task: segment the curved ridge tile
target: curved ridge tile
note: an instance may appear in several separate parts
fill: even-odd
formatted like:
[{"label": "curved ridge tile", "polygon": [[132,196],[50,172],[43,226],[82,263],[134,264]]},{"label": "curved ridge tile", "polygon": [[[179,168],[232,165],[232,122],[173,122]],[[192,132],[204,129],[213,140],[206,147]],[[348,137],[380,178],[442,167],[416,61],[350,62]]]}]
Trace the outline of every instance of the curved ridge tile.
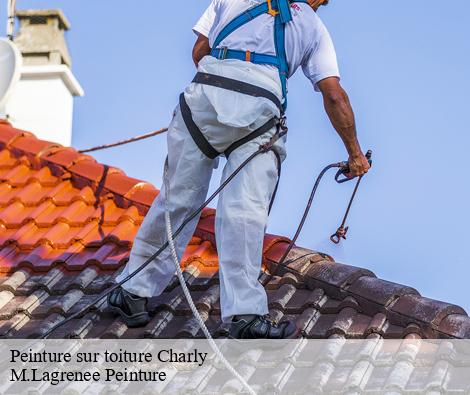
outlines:
[{"label": "curved ridge tile", "polygon": [[22,154],[32,155],[33,158],[39,153],[43,151],[48,148],[60,147],[60,144],[48,141],[38,139],[33,135],[25,135],[18,138],[14,141],[9,144],[9,148],[12,153],[15,154],[17,153],[21,155]]},{"label": "curved ridge tile", "polygon": [[438,327],[438,331],[445,335],[462,339],[470,339],[470,319],[467,315],[457,314],[449,314],[440,322]]},{"label": "curved ridge tile", "polygon": [[122,173],[117,173],[113,174],[110,174],[106,179],[103,187],[112,192],[122,196],[125,196],[136,186],[142,183],[140,180],[129,177]]},{"label": "curved ridge tile", "polygon": [[25,131],[13,128],[8,122],[0,122],[0,147],[7,148],[18,139],[24,136],[33,136],[33,134]]},{"label": "curved ridge tile", "polygon": [[104,165],[97,162],[94,158],[81,156],[79,161],[67,168],[73,175],[77,175],[84,178],[96,183],[100,182],[106,174],[105,172],[109,171],[109,168]]},{"label": "curved ridge tile", "polygon": [[375,277],[375,274],[369,270],[353,266],[336,263],[333,264],[328,261],[321,261],[314,264],[312,264],[305,274],[305,279],[308,285],[312,288],[320,287],[325,289],[332,296],[341,298],[344,293],[344,289],[361,277],[366,276]]},{"label": "curved ridge tile", "polygon": [[70,147],[58,147],[53,149],[45,154],[42,158],[43,162],[48,162],[68,168],[82,155],[76,151],[76,150]]},{"label": "curved ridge tile", "polygon": [[362,308],[373,314],[382,307],[387,308],[400,297],[406,295],[419,295],[418,291],[410,287],[369,276],[364,276],[359,278],[350,285],[347,288],[348,293],[353,294],[360,303]]},{"label": "curved ridge tile", "polygon": [[403,326],[413,323],[424,324],[425,332],[426,336],[433,337],[433,331],[438,328],[443,319],[447,316],[454,314],[467,315],[464,309],[458,306],[451,304],[427,298],[417,295],[405,295],[401,297],[390,307],[388,316],[390,321],[395,324]]},{"label": "curved ridge tile", "polygon": [[145,209],[142,209],[142,214],[145,214],[159,193],[159,190],[153,187],[139,189],[135,191],[130,195],[124,198],[134,203],[145,206]]}]

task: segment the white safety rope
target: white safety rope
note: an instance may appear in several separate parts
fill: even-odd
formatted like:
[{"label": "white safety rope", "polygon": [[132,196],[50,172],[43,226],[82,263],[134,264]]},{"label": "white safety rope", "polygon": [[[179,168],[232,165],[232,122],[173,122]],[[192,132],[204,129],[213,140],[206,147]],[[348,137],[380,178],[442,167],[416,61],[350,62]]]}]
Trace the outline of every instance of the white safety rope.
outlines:
[{"label": "white safety rope", "polygon": [[173,233],[170,216],[169,200],[170,192],[168,169],[168,157],[165,162],[164,170],[165,204],[165,214],[166,230],[170,251],[179,281],[184,293],[186,299],[192,312],[205,336],[208,341],[210,346],[217,357],[227,369],[231,372],[234,377],[238,379],[245,389],[252,395],[256,395],[256,393],[247,382],[235,369],[224,356],[213,339],[193,301],[189,290],[186,284],[180,265],[179,259],[177,255],[173,237]]},{"label": "white safety rope", "polygon": [[7,17],[8,15],[7,22],[7,26],[6,30],[7,36],[10,40],[13,40],[14,26],[14,20],[16,12],[16,0],[7,0]]}]

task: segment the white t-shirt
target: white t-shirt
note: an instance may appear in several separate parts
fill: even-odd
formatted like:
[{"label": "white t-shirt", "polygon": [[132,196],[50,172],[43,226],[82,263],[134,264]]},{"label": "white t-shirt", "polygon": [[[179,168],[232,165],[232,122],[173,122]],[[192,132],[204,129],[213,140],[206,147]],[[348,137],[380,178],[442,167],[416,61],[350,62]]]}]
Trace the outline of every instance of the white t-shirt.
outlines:
[{"label": "white t-shirt", "polygon": [[[312,83],[317,91],[317,82],[329,77],[340,77],[334,45],[325,26],[318,16],[308,4],[302,3],[293,3],[291,7],[293,21],[287,24],[286,31],[286,50],[289,67],[291,77],[301,65],[305,75]],[[274,18],[267,14],[263,14],[239,28],[221,42],[220,47],[226,46],[231,49],[249,51],[264,54],[275,55],[274,32]],[[196,34],[201,34],[209,38],[211,48],[222,29],[235,18],[243,12],[256,5],[265,2],[265,0],[212,0],[210,5],[193,29]]]}]

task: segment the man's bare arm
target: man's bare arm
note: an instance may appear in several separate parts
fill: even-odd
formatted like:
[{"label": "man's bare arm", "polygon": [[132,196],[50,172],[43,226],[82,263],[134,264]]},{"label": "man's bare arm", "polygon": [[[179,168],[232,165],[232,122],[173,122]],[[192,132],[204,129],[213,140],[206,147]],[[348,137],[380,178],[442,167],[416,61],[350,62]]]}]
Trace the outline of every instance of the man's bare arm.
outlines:
[{"label": "man's bare arm", "polygon": [[358,141],[357,136],[354,114],[347,94],[341,86],[337,77],[331,77],[323,80],[318,83],[318,87],[323,95],[325,109],[335,129],[343,141],[349,155],[350,176],[359,176],[365,174],[370,168],[369,164],[362,151]]},{"label": "man's bare arm", "polygon": [[205,56],[210,54],[211,50],[210,46],[209,45],[209,39],[203,35],[199,34],[196,42],[193,48],[192,55],[194,63],[197,67],[200,60]]}]

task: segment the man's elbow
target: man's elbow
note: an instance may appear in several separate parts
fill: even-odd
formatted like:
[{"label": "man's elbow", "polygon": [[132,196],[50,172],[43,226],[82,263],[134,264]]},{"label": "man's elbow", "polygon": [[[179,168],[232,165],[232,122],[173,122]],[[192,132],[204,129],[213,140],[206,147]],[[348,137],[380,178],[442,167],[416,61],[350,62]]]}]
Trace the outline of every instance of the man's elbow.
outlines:
[{"label": "man's elbow", "polygon": [[200,59],[199,58],[198,54],[194,49],[192,53],[192,58],[195,65],[197,68]]},{"label": "man's elbow", "polygon": [[209,45],[209,41],[207,37],[206,37],[201,34],[199,34],[198,38],[193,48],[192,55],[192,56],[194,63],[197,67],[201,59],[205,56],[209,54],[211,49]]},{"label": "man's elbow", "polygon": [[328,89],[323,92],[323,97],[325,104],[325,106],[330,107],[338,107],[349,106],[349,99],[347,94],[345,90],[339,85],[332,89]]},{"label": "man's elbow", "polygon": [[343,106],[349,102],[347,95],[345,91],[341,89],[342,90],[337,90],[329,92],[328,92],[323,95],[325,103],[329,106],[339,107]]},{"label": "man's elbow", "polygon": [[349,103],[348,97],[345,91],[341,86],[337,78],[328,78],[323,80],[318,83],[318,86],[323,96],[324,101],[326,106],[331,107],[343,106],[345,104]]},{"label": "man's elbow", "polygon": [[197,68],[199,62],[202,58],[204,56],[201,56],[201,49],[200,47],[196,45],[193,49],[192,53],[192,57],[193,61]]}]

